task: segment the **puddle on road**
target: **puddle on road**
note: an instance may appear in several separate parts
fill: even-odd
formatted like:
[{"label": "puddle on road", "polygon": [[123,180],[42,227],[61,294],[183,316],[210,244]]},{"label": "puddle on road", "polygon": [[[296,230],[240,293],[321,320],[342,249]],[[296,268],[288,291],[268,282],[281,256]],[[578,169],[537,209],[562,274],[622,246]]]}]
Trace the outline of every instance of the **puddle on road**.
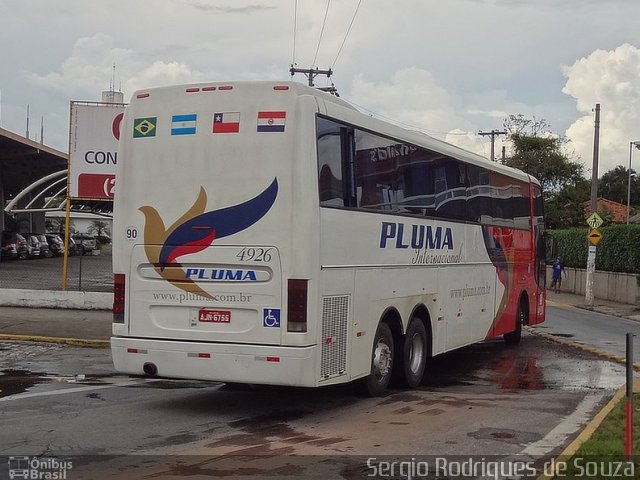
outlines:
[{"label": "puddle on road", "polygon": [[623,380],[624,369],[620,366],[587,353],[556,345],[537,337],[526,336],[518,347],[510,347],[497,340],[476,344],[457,351],[445,354],[432,359],[423,386],[435,388],[477,386],[483,384],[492,389],[496,387],[503,391],[511,392],[545,390],[587,390],[617,388]]},{"label": "puddle on road", "polygon": [[0,371],[0,398],[18,394],[25,393],[38,386],[44,386],[45,390],[48,386],[64,384],[69,386],[73,384],[87,386],[108,384],[107,378],[117,376],[114,374],[110,374],[86,376],[81,374],[77,375],[69,375],[65,376],[53,375],[43,372],[32,372],[28,370],[16,369],[8,369]]},{"label": "puddle on road", "polygon": [[3,370],[0,374],[0,398],[25,392],[37,384],[48,382],[51,381],[42,377],[47,374],[39,373],[35,373],[24,370]]},{"label": "puddle on road", "polygon": [[154,379],[153,377],[143,376],[131,376],[131,378],[137,378],[149,380],[143,383],[129,385],[127,388],[138,388],[166,390],[194,389],[210,388],[212,386],[220,385],[220,382],[197,381],[183,380],[176,380]]},{"label": "puddle on road", "polygon": [[523,445],[531,443],[540,439],[542,435],[535,433],[506,429],[482,428],[478,430],[467,434],[469,437],[481,440],[495,440],[512,444]]}]

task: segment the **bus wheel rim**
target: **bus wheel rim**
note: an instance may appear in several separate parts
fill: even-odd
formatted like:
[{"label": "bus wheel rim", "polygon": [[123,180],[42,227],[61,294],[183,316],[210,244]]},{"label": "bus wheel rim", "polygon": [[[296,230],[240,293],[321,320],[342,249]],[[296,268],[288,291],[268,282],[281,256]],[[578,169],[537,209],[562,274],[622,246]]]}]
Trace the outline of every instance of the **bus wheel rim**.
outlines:
[{"label": "bus wheel rim", "polygon": [[379,341],[376,346],[374,357],[374,370],[377,378],[382,379],[388,374],[390,370],[392,357],[391,350],[387,344],[382,341]]},{"label": "bus wheel rim", "polygon": [[421,336],[418,334],[414,334],[411,340],[411,346],[409,362],[409,367],[412,373],[418,372],[422,363],[424,355],[424,345]]}]

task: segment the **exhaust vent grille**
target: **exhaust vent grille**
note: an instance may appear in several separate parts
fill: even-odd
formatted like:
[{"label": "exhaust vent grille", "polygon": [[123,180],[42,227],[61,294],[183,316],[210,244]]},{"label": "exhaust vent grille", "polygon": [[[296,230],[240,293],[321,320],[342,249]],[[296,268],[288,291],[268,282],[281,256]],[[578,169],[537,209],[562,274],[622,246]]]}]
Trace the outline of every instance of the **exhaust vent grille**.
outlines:
[{"label": "exhaust vent grille", "polygon": [[335,296],[323,297],[322,304],[322,339],[321,362],[321,379],[326,379],[335,376],[344,374],[346,370],[349,295],[342,296]]}]

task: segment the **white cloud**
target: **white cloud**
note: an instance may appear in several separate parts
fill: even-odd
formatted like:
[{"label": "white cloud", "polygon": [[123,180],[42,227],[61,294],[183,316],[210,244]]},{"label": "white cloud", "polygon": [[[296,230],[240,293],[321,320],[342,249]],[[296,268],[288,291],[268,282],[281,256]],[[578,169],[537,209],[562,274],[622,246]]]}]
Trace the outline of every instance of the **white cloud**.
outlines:
[{"label": "white cloud", "polygon": [[112,67],[114,63],[128,63],[133,54],[130,50],[120,49],[115,48],[112,37],[103,33],[98,33],[93,36],[81,38],[76,41],[70,56],[63,63],[59,71],[50,72],[42,75],[32,72],[25,72],[28,80],[31,84],[40,88],[67,93],[70,99],[79,94],[84,96],[89,95],[93,97],[98,94],[100,89],[107,89],[112,75]]},{"label": "white cloud", "polygon": [[177,62],[168,62],[157,61],[140,71],[133,74],[125,83],[123,90],[130,94],[139,89],[167,85],[189,83],[208,80],[212,79],[210,75],[206,75],[198,71],[191,68],[183,63]]},{"label": "white cloud", "polygon": [[[358,106],[364,106],[377,116],[410,129],[418,129],[430,135],[488,158],[490,154],[490,142],[487,138],[476,135],[479,129],[475,121],[479,121],[495,127],[500,127],[504,118],[508,115],[505,109],[509,105],[504,92],[488,92],[475,96],[472,100],[479,103],[468,111],[466,103],[453,90],[442,87],[430,72],[416,68],[398,70],[389,81],[372,82],[359,75],[354,78],[352,86],[352,96],[348,99]],[[498,136],[496,140],[495,151],[496,158],[500,156],[504,138]],[[492,104],[499,108],[491,109],[487,106]]]},{"label": "white cloud", "polygon": [[458,113],[456,105],[461,103],[454,92],[448,91],[439,85],[431,73],[425,70],[416,68],[407,68],[395,72],[389,81],[372,82],[365,79],[363,75],[356,76],[353,80],[350,101],[359,106],[363,106],[372,113],[384,120],[390,121],[409,129],[418,129],[438,138],[445,138],[448,142],[478,153],[483,153],[482,140],[473,133],[475,126]]},{"label": "white cloud", "polygon": [[448,131],[455,127],[460,128],[471,128],[470,123],[457,114],[455,104],[460,102],[453,93],[438,85],[432,74],[426,70],[415,68],[400,69],[392,75],[389,82],[374,82],[366,80],[363,75],[356,76],[353,80],[351,91],[351,98],[356,104],[365,105],[376,113],[393,118],[400,122],[414,125],[426,131]]},{"label": "white cloud", "polygon": [[[576,101],[576,107],[582,116],[567,129],[566,134],[587,168],[591,168],[593,153],[594,123],[595,118],[593,113],[596,103],[601,103],[600,132],[599,171],[600,175],[618,165],[628,166],[629,142],[640,140],[640,49],[630,44],[624,44],[611,51],[597,50],[585,57],[579,59],[573,65],[564,67],[563,72],[567,80],[563,92],[573,97]],[[640,170],[636,162],[635,170]]]},{"label": "white cloud", "polygon": [[63,63],[59,71],[41,75],[31,72],[26,73],[29,82],[38,87],[64,93],[69,99],[90,99],[99,97],[101,90],[108,90],[111,81],[113,65],[116,65],[115,89],[119,90],[121,77],[126,79],[122,85],[126,100],[137,89],[211,79],[211,75],[206,75],[182,62],[157,60],[151,61],[140,56],[134,51],[115,47],[113,38],[103,33],[98,33],[93,36],[81,38],[77,40],[70,55]]}]

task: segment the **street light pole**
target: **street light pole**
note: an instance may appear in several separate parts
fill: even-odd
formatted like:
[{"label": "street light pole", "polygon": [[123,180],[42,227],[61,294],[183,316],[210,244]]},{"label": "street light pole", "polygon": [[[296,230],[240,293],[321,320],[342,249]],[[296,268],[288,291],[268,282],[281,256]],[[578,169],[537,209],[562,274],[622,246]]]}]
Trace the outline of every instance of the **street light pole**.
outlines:
[{"label": "street light pole", "polygon": [[629,162],[628,177],[627,205],[627,209],[626,224],[629,224],[630,214],[630,204],[631,182],[631,174],[632,156],[633,146],[640,150],[640,141],[631,141],[630,144]]}]

